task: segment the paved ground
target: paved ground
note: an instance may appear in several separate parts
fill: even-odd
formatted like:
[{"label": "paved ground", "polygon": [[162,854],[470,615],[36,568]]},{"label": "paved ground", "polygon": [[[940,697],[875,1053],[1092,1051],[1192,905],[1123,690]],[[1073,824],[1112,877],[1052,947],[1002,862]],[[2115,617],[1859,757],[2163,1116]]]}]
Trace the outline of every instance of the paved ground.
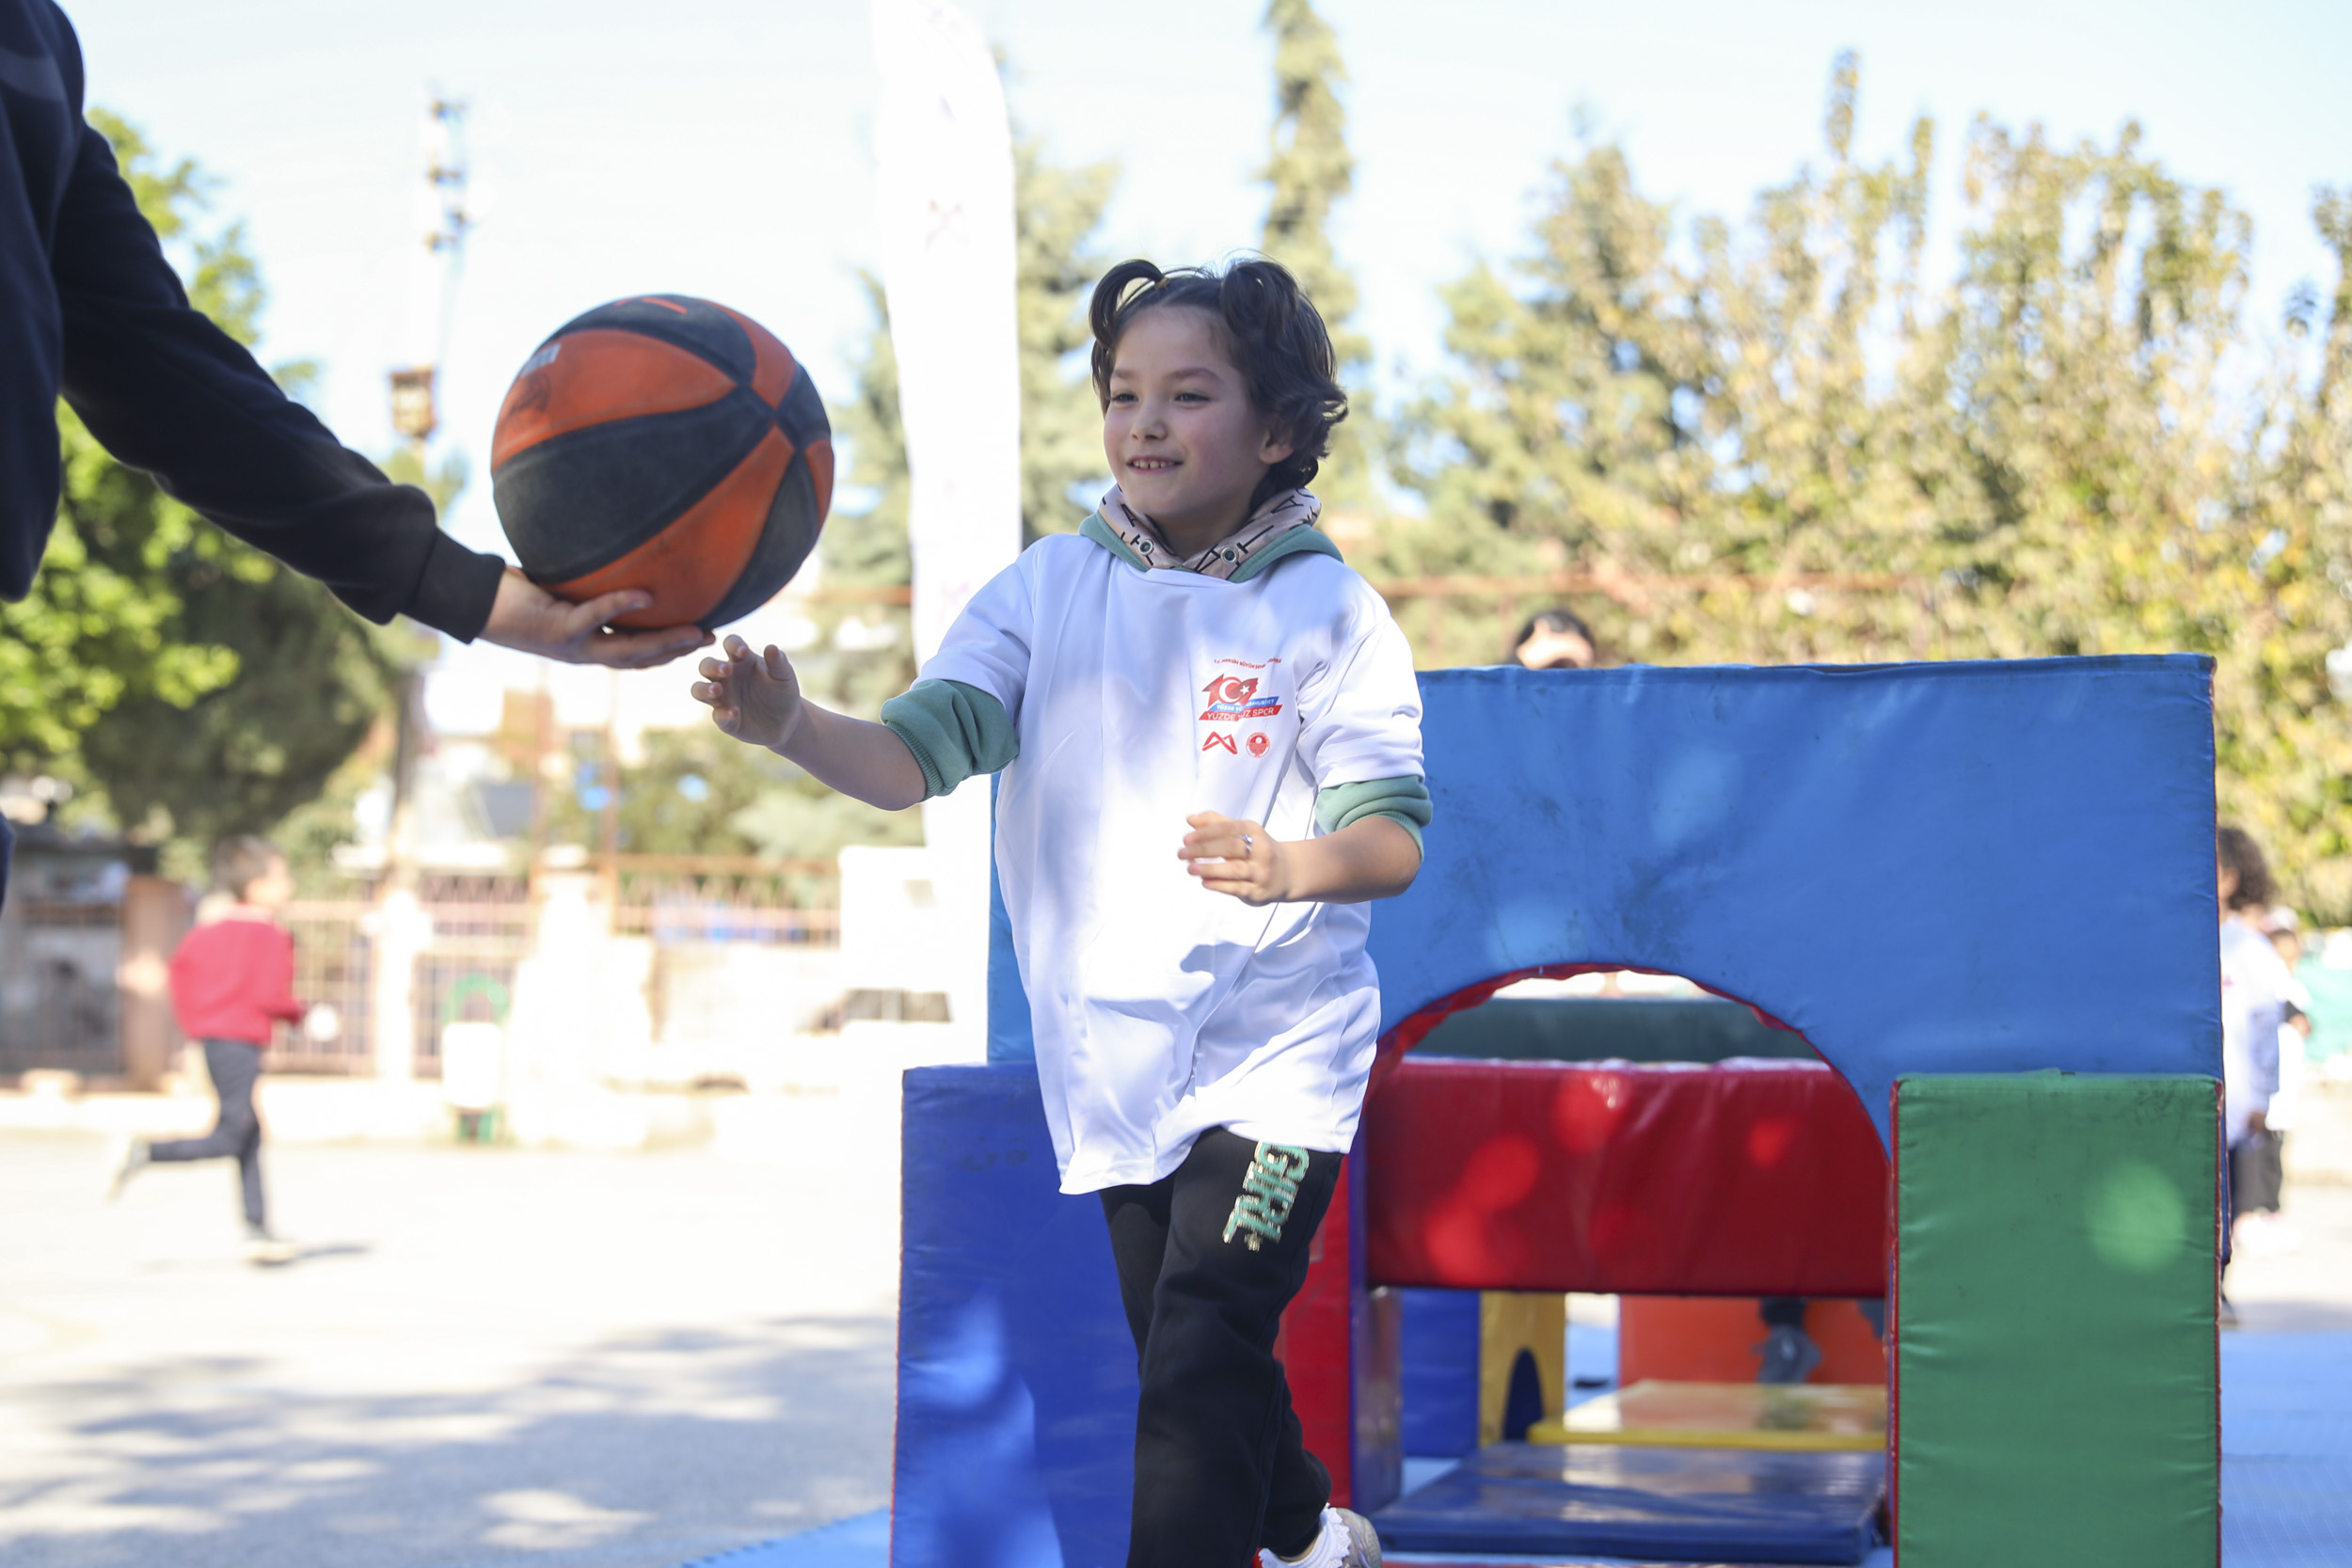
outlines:
[{"label": "paved ground", "polygon": [[[12,1568],[428,1568],[525,1562],[577,1568],[655,1568],[881,1509],[887,1501],[898,1151],[882,1124],[847,1105],[819,1107],[764,1162],[697,1153],[609,1156],[375,1147],[288,1147],[270,1151],[281,1227],[309,1245],[301,1262],[273,1271],[241,1264],[227,1167],[152,1171],[111,1209],[94,1197],[98,1142],[70,1135],[0,1134],[0,1560]],[[2229,1277],[2248,1335],[2317,1346],[2352,1326],[2352,1188],[2306,1186],[2288,1195],[2299,1251],[2240,1259]],[[882,1560],[879,1525],[806,1541],[795,1567]]]},{"label": "paved ground", "polygon": [[269,1271],[242,1264],[228,1166],[156,1169],[110,1209],[94,1196],[100,1145],[87,1136],[0,1136],[0,1560],[14,1568],[169,1564],[174,1568],[416,1568],[528,1561],[590,1568],[656,1568],[877,1509],[887,1502],[896,1254],[896,1147],[844,1137],[823,1140],[842,1156],[754,1164],[703,1154],[591,1156],[446,1148],[296,1147],[271,1149],[268,1167],[282,1229],[309,1245],[300,1262]]},{"label": "paved ground", "polygon": [[2301,1234],[2302,1245],[2292,1253],[2241,1255],[2225,1275],[2225,1291],[2240,1313],[2240,1332],[2292,1332],[2323,1333],[2352,1330],[2352,1186],[2290,1183],[2282,1198],[2284,1219]]}]

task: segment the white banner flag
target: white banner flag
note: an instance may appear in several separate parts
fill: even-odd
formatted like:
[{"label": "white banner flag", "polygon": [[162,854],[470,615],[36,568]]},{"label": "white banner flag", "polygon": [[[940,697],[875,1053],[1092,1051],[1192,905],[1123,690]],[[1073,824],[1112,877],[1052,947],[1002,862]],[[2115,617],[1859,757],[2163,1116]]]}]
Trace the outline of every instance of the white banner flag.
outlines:
[{"label": "white banner flag", "polygon": [[[985,36],[960,9],[940,0],[873,0],[872,23],[881,87],[876,127],[882,268],[899,379],[899,404],[909,462],[914,646],[917,660],[928,659],[975,592],[1016,558],[1020,548],[1020,407],[1012,157],[1009,123],[993,54]],[[923,809],[934,889],[953,951],[930,955],[947,974],[952,1024],[974,1050],[985,1037],[990,786],[977,778]]]},{"label": "white banner flag", "polygon": [[1019,364],[1016,317],[1013,167],[1009,124],[994,58],[985,36],[960,9],[940,0],[874,0],[872,15],[881,88],[876,132],[882,269],[899,376],[899,399],[911,475],[910,528],[914,562],[914,639],[917,660],[929,657],[974,592],[1016,557],[1020,546]]}]

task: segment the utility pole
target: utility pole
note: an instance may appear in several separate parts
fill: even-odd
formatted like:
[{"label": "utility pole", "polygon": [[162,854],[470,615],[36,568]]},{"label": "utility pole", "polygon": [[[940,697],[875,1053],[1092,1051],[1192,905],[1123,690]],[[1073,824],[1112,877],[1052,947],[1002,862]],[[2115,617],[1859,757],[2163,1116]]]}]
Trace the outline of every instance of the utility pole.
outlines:
[{"label": "utility pole", "polygon": [[[467,208],[468,175],[462,136],[465,104],[434,92],[429,97],[422,135],[425,169],[419,207],[423,233],[422,256],[413,276],[403,347],[410,363],[389,372],[391,423],[423,479],[428,442],[439,426],[435,385],[447,350],[456,273],[471,220]],[[396,723],[392,775],[393,800],[385,873],[369,924],[373,940],[371,997],[374,1066],[378,1078],[401,1082],[414,1077],[417,1053],[415,994],[417,962],[431,943],[434,922],[420,899],[420,859],[416,823],[417,758],[423,745],[421,673],[407,667],[395,676]]]},{"label": "utility pole", "polygon": [[404,348],[411,363],[389,372],[392,424],[421,465],[427,442],[439,427],[436,386],[446,356],[465,239],[473,224],[469,206],[469,171],[463,132],[468,104],[437,92],[430,95],[422,129],[425,178],[419,207],[424,251],[412,289]]},{"label": "utility pole", "polygon": [[[463,134],[466,104],[436,91],[430,94],[421,131],[424,171],[418,208],[423,244],[403,326],[411,365],[390,372],[391,420],[417,467],[414,480],[424,482],[427,443],[439,427],[436,392],[437,376],[446,356],[458,267],[472,221],[468,209],[468,171]],[[421,673],[409,668],[396,681],[400,698],[398,742],[393,765],[394,823],[388,846],[387,889],[413,889],[418,879],[412,816],[421,710]]]}]

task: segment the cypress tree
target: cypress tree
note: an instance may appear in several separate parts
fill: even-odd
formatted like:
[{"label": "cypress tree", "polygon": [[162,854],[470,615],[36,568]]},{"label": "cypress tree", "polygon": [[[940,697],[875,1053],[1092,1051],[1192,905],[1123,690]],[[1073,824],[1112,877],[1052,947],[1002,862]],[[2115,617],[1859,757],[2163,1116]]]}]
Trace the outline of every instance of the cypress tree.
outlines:
[{"label": "cypress tree", "polygon": [[1342,380],[1353,398],[1349,419],[1333,434],[1332,451],[1314,487],[1327,504],[1361,507],[1373,497],[1368,393],[1362,380],[1371,359],[1370,342],[1351,324],[1359,299],[1354,277],[1337,260],[1327,227],[1331,209],[1352,190],[1354,161],[1345,141],[1346,115],[1337,90],[1348,78],[1336,37],[1309,0],[1269,0],[1263,23],[1275,37],[1276,111],[1269,136],[1270,159],[1263,172],[1271,197],[1261,243],[1262,251],[1292,271],[1318,309],[1331,332]]}]

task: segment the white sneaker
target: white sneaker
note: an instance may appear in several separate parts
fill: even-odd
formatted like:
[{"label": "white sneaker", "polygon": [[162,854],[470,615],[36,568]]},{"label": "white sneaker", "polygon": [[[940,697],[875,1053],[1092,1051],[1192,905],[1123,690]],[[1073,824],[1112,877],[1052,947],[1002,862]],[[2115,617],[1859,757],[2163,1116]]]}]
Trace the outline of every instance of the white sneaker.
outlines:
[{"label": "white sneaker", "polygon": [[1377,1532],[1366,1518],[1349,1510],[1328,1506],[1322,1514],[1322,1533],[1304,1557],[1284,1560],[1269,1548],[1259,1554],[1263,1568],[1381,1568],[1383,1558]]},{"label": "white sneaker", "polygon": [[2242,1215],[2237,1221],[2233,1236],[2234,1250],[2249,1258],[2289,1255],[2300,1249],[2304,1239],[2299,1230],[2277,1212],[2258,1212]]},{"label": "white sneaker", "polygon": [[297,1260],[302,1253],[298,1244],[279,1237],[262,1227],[247,1226],[243,1253],[245,1260],[258,1266],[280,1266]]},{"label": "white sneaker", "polygon": [[108,1202],[118,1199],[130,1180],[151,1162],[147,1140],[118,1134],[109,1140],[104,1158],[102,1195]]}]

